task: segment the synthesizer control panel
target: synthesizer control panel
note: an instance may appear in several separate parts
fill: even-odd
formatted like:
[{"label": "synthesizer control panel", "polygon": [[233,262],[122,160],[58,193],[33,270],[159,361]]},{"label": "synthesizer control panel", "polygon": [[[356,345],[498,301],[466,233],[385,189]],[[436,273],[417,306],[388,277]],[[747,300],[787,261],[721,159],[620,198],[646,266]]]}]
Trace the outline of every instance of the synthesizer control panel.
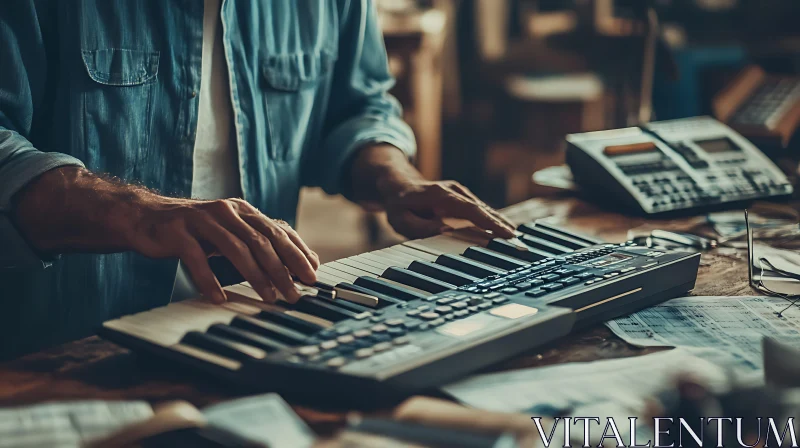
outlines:
[{"label": "synthesizer control panel", "polygon": [[455,380],[460,376],[564,336],[578,326],[614,318],[687,292],[694,284],[700,255],[659,250],[627,244],[606,244],[542,222],[519,226],[519,238],[512,240],[488,239],[477,244],[474,237],[462,235],[442,235],[324,264],[319,270],[316,292],[295,303],[265,304],[246,283],[228,287],[229,302],[219,307],[200,300],[190,300],[105,322],[99,334],[127,346],[167,357],[215,375],[241,387],[274,390],[305,400],[316,401],[324,398],[362,405],[394,400]]}]

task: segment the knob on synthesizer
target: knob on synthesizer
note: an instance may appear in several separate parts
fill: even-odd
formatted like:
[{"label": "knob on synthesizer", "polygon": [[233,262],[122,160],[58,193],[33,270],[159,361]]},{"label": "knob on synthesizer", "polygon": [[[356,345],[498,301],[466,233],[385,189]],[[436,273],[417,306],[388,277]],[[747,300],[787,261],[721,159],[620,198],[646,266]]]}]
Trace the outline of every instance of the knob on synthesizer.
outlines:
[{"label": "knob on synthesizer", "polygon": [[626,244],[607,244],[540,221],[519,226],[518,235],[512,242],[456,231],[326,263],[318,269],[316,286],[297,285],[305,295],[295,303],[266,304],[246,282],[226,288],[230,301],[220,307],[200,300],[190,300],[105,322],[99,334],[137,350],[156,354],[218,377],[235,386],[259,390],[275,390],[299,400],[315,402],[333,399],[359,406],[369,406],[395,400],[446,383],[468,373],[560,338],[578,327],[621,316],[684,293],[694,287],[700,255],[666,251]]}]

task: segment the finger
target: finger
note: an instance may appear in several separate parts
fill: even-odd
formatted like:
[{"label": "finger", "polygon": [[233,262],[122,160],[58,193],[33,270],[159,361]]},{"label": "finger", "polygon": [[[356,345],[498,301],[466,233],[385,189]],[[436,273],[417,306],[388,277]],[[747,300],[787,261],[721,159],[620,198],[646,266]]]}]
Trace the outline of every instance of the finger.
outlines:
[{"label": "finger", "polygon": [[273,284],[280,292],[286,301],[293,303],[300,299],[300,294],[295,286],[290,274],[281,258],[278,256],[270,242],[265,241],[256,252],[256,256],[259,263],[269,276]]},{"label": "finger", "polygon": [[466,219],[470,221],[477,226],[485,230],[491,230],[496,236],[504,238],[511,238],[515,236],[514,232],[514,228],[507,225],[477,204],[458,197],[453,196],[449,200],[441,201],[438,212],[441,217],[450,217]]},{"label": "finger", "polygon": [[517,226],[511,221],[503,214],[497,210],[489,206],[484,203],[480,203],[479,205],[486,209],[490,213],[496,218],[513,230],[516,229]]},{"label": "finger", "polygon": [[297,232],[287,223],[281,220],[275,220],[276,223],[285,231],[292,242],[303,252],[315,271],[319,268],[320,262],[318,254],[309,248]]},{"label": "finger", "polygon": [[389,213],[388,218],[389,222],[396,231],[407,238],[415,239],[428,237],[436,235],[452,229],[439,219],[424,219],[407,210],[404,210],[398,213]]},{"label": "finger", "polygon": [[[247,244],[250,252],[254,257],[263,272],[267,274],[270,282],[283,296],[288,302],[295,302],[300,297],[286,268],[286,260],[282,259],[276,251],[276,243],[283,234],[283,239],[288,240],[284,232],[275,225],[268,228],[264,225],[268,219],[261,214],[261,218],[252,220],[256,226],[251,226],[238,215],[228,217],[227,224],[236,236]],[[307,266],[308,262],[295,246],[296,257],[302,257]],[[261,229],[257,226],[260,222]]]},{"label": "finger", "polygon": [[[315,269],[312,262],[290,237],[288,233],[279,224],[262,215],[258,217],[250,216],[249,220],[253,228],[268,239],[271,244],[271,249],[276,253],[279,260],[282,260],[282,265],[286,267],[304,283],[313,284],[316,280]],[[276,283],[276,285],[283,293],[283,290],[280,285]]]},{"label": "finger", "polygon": [[219,282],[213,273],[208,263],[207,255],[202,249],[199,243],[194,238],[187,238],[187,240],[183,245],[183,252],[180,258],[182,263],[187,269],[193,281],[202,295],[215,303],[220,304],[226,302],[226,296]]},{"label": "finger", "polygon": [[484,202],[480,199],[466,187],[456,182],[450,186],[455,191],[470,199],[476,203],[490,213],[496,218],[514,230],[516,227],[514,224],[499,212],[493,208],[489,206]]},{"label": "finger", "polygon": [[194,224],[199,226],[203,238],[207,240],[216,247],[218,251],[230,261],[264,301],[274,302],[276,298],[270,280],[254,258],[249,245],[215,221],[199,221]]}]

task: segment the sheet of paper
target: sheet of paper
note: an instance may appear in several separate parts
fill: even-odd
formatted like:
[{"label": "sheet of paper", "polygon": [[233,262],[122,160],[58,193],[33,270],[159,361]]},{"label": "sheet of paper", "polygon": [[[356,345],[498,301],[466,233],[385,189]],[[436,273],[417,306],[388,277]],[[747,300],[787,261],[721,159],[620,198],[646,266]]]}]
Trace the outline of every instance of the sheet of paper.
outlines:
[{"label": "sheet of paper", "polygon": [[[497,412],[511,412],[527,414],[533,417],[550,417],[566,415],[599,417],[603,421],[611,416],[618,422],[627,422],[629,417],[644,417],[647,402],[660,394],[672,389],[678,376],[685,373],[703,382],[715,391],[726,391],[732,382],[758,382],[747,374],[741,376],[725,367],[731,361],[726,353],[710,349],[678,348],[672,350],[635,357],[582,363],[574,363],[474,376],[459,382],[445,386],[443,390],[466,405]],[[618,428],[625,441],[629,439],[629,424]],[[642,425],[637,430],[646,442],[650,429]],[[559,428],[553,446],[563,446],[563,437]],[[580,442],[582,431],[576,428],[570,438],[575,442]]]},{"label": "sheet of paper", "polygon": [[552,366],[473,376],[467,379],[442,387],[444,391],[465,404],[490,411],[527,413],[538,416],[577,415],[569,413],[577,407],[612,401],[631,409],[642,408],[645,399],[664,389],[673,385],[672,378],[681,373],[690,373],[717,386],[726,386],[728,378],[726,370],[715,362],[726,359],[726,355],[712,350],[675,349],[664,352],[635,357],[582,363],[571,363]]},{"label": "sheet of paper", "polygon": [[38,405],[0,409],[0,447],[77,447],[92,439],[104,436],[126,425],[149,419],[153,414],[151,406],[145,402],[78,401],[74,402],[46,403]]},{"label": "sheet of paper", "polygon": [[297,416],[291,408],[279,395],[272,393],[243,398],[226,402],[205,408],[203,412],[211,425],[226,429],[251,440],[263,443],[272,448],[302,448],[311,446],[314,442],[315,436],[308,426]]},{"label": "sheet of paper", "polygon": [[673,300],[606,323],[613,332],[631,344],[642,346],[676,346],[713,348],[729,354],[738,359],[737,364],[752,371],[759,371],[762,367],[761,339],[765,336],[769,336],[788,345],[800,348],[800,310],[796,306],[784,311],[782,318],[775,314],[790,305],[785,299],[765,297],[687,297]]}]

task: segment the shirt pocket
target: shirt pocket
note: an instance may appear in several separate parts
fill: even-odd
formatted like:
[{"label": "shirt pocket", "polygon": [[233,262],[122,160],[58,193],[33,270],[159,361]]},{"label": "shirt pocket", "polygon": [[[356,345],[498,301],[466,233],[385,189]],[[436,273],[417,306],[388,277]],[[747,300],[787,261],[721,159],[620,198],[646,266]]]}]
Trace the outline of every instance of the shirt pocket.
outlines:
[{"label": "shirt pocket", "polygon": [[82,50],[82,60],[89,79],[84,90],[83,106],[84,112],[84,135],[88,153],[97,156],[93,167],[127,179],[140,179],[147,175],[145,169],[150,152],[153,117],[153,104],[159,64],[159,52],[142,50],[109,48],[96,50]]},{"label": "shirt pocket", "polygon": [[262,69],[265,85],[264,97],[268,130],[269,156],[275,160],[292,160],[301,156],[305,149],[318,144],[324,121],[330,87],[330,80],[336,58],[336,52],[323,50],[316,52],[266,56]]}]

